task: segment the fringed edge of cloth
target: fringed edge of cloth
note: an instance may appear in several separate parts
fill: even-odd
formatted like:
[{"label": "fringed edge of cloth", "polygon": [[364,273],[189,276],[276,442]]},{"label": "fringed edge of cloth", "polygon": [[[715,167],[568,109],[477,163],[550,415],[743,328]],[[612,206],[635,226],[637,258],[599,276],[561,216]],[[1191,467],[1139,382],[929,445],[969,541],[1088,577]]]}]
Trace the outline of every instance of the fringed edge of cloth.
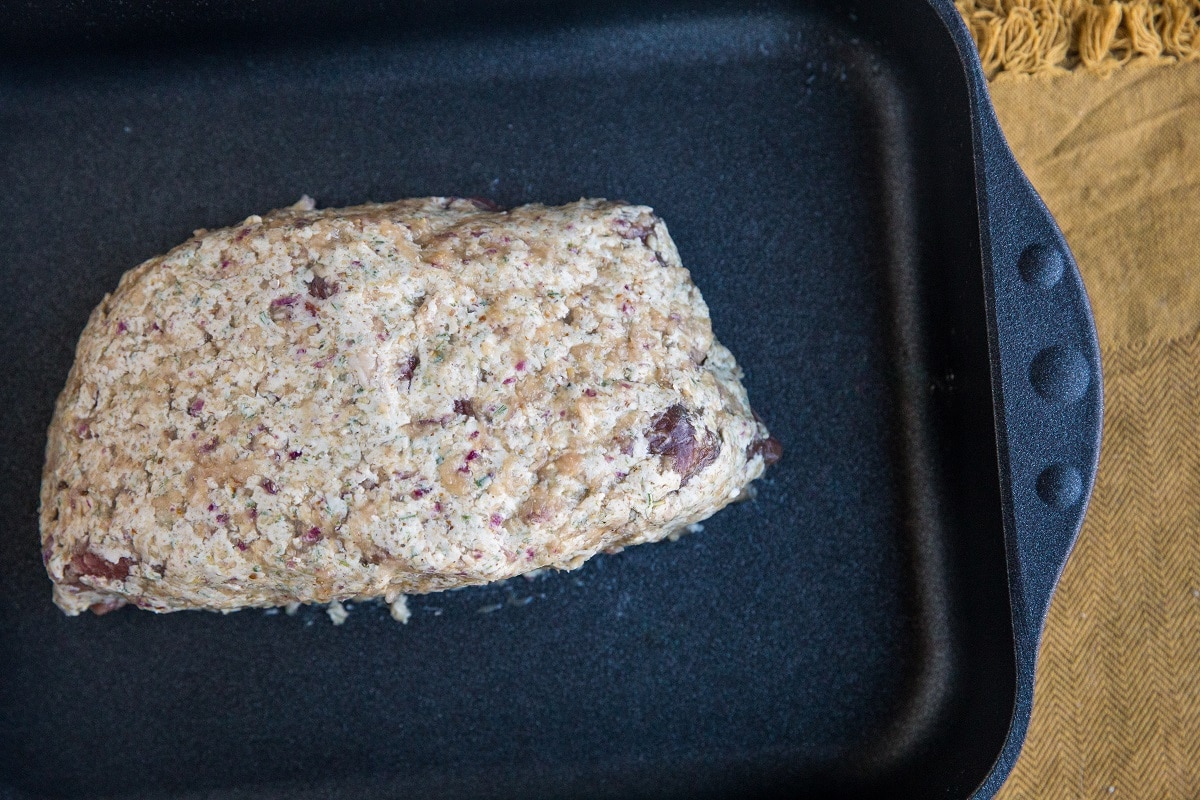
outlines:
[{"label": "fringed edge of cloth", "polygon": [[1130,63],[1156,64],[1200,60],[1200,0],[1132,0],[1128,2],[1101,0],[956,0],[956,5],[976,41],[985,73],[991,79],[1003,74],[1046,75],[1081,70],[1105,76]]}]

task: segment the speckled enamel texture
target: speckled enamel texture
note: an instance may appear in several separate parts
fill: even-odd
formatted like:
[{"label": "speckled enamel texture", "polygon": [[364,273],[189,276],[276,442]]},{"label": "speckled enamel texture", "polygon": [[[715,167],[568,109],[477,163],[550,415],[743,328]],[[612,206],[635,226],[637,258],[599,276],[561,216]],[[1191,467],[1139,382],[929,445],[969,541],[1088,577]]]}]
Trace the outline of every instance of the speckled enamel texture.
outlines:
[{"label": "speckled enamel texture", "polygon": [[508,578],[542,567],[573,569],[598,552],[659,539],[729,504],[778,454],[778,446],[751,412],[733,355],[713,338],[707,308],[661,221],[648,208],[587,199],[557,208],[533,205],[502,211],[477,201],[432,198],[318,211],[306,202],[218,231],[200,231],[188,242],[131,270],[91,314],[50,428],[41,496],[42,551],[57,603],[69,615],[132,604],[158,612],[186,609],[228,610],[428,592]]}]

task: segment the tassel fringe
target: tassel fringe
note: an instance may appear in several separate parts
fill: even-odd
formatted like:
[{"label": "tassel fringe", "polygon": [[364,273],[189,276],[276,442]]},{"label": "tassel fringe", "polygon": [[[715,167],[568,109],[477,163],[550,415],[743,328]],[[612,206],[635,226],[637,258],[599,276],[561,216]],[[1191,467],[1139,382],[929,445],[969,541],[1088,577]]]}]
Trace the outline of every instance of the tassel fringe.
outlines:
[{"label": "tassel fringe", "polygon": [[1136,61],[1149,64],[1200,60],[1200,0],[1001,0],[956,0],[956,4],[976,41],[986,75],[991,79],[1002,73],[1025,74],[1053,74],[1080,69],[1106,76],[1119,67]]}]

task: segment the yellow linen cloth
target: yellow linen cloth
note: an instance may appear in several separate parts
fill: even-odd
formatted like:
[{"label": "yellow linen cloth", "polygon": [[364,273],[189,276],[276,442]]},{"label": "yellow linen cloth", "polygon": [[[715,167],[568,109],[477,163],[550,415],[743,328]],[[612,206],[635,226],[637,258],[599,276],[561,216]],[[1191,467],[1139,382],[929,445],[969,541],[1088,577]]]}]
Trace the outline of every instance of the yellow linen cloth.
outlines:
[{"label": "yellow linen cloth", "polygon": [[1025,748],[999,798],[1200,798],[1200,0],[1136,0],[1126,3],[1089,0],[959,0],[959,8],[978,43],[1001,125],[1018,160],[1056,218],[1079,264],[1096,315],[1105,379],[1105,422],[1099,473],[1082,532],[1051,605],[1037,672],[1032,719]]}]

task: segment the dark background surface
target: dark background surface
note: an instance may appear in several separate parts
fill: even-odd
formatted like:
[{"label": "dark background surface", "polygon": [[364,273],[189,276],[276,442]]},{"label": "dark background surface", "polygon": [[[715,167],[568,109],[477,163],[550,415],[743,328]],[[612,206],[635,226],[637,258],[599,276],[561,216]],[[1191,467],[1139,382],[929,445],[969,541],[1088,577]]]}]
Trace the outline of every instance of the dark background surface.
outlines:
[{"label": "dark background surface", "polygon": [[[649,796],[784,791],[822,796],[964,796],[984,777],[1004,737],[1013,703],[1013,673],[965,80],[934,16],[834,6],[715,8],[620,6],[558,12],[523,3],[494,12],[377,6],[219,4],[99,11],[85,4],[13,11],[0,83],[0,332],[4,346],[0,559],[8,583],[0,605],[0,785],[36,796]],[[507,204],[601,196],[650,204],[663,216],[710,307],[717,336],[739,357],[753,404],[785,446],[785,457],[759,484],[758,500],[721,511],[699,535],[594,560],[575,573],[412,599],[413,621],[400,627],[377,605],[356,606],[340,629],[315,607],[295,615],[118,612],[68,619],[54,608],[38,555],[36,508],[45,430],[88,313],[125,270],[207,228],[292,202],[304,192],[326,206],[431,194],[483,195]],[[286,33],[268,34],[261,22],[286,23]]]}]

